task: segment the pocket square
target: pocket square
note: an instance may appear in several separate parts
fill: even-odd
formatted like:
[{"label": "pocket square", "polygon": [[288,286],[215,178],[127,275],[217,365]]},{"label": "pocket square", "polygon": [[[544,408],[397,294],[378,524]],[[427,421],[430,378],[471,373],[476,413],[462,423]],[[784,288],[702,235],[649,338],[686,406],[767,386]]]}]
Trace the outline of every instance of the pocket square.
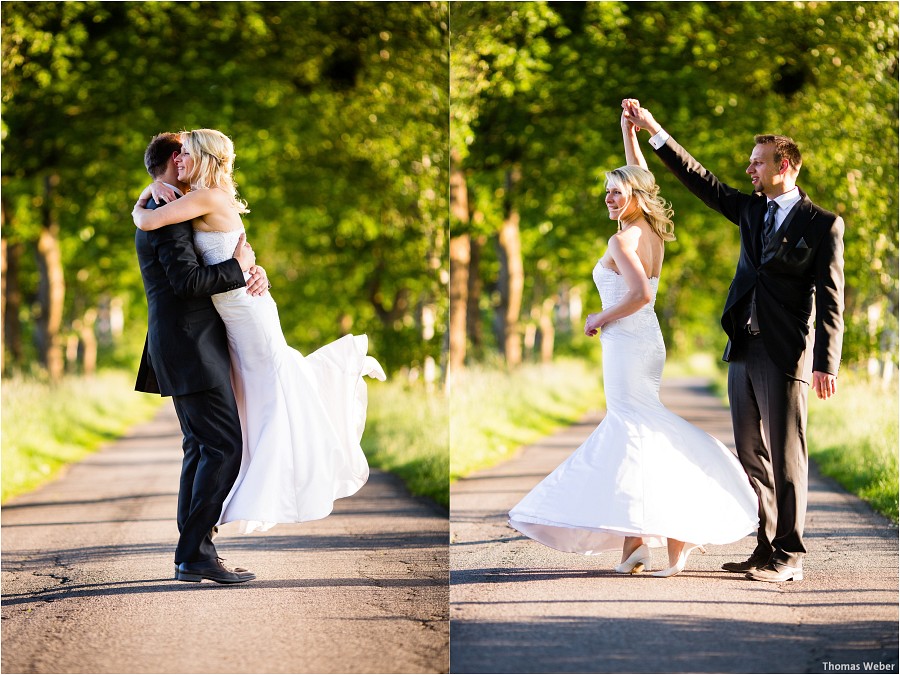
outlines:
[{"label": "pocket square", "polygon": [[804,238],[800,237],[802,238],[797,243],[795,248],[800,249],[808,249],[809,247]]}]

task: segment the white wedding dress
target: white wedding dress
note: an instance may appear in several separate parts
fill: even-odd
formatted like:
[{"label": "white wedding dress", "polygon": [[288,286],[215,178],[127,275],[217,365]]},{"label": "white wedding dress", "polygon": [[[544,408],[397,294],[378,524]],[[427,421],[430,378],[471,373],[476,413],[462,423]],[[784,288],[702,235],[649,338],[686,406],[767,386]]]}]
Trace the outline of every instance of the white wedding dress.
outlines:
[{"label": "white wedding dress", "polygon": [[[654,307],[659,279],[651,278],[653,300],[637,312],[604,327],[601,333],[607,414],[584,444],[519,502],[509,514],[510,525],[522,533],[554,549],[591,555],[622,548],[624,536],[641,536],[649,546],[663,546],[667,537],[695,545],[732,543],[755,531],[758,523],[757,497],[737,459],[721,442],[666,409],[658,398],[666,351]],[[619,303],[629,288],[622,276],[598,263],[593,274],[604,308]]]},{"label": "white wedding dress", "polygon": [[[306,356],[287,345],[281,327],[276,304],[268,292],[261,296],[250,296],[243,287],[211,297],[226,326],[232,364],[232,381],[243,433],[243,452],[239,475],[224,504],[219,524],[238,522],[237,529],[243,533],[266,530],[278,523],[301,522],[324,518],[332,511],[334,500],[354,494],[366,483],[370,469],[360,446],[366,416],[367,396],[364,374],[384,381],[385,374],[375,359],[367,355],[367,336],[347,335]],[[227,232],[194,231],[195,248],[208,266],[231,258],[242,230]]]}]

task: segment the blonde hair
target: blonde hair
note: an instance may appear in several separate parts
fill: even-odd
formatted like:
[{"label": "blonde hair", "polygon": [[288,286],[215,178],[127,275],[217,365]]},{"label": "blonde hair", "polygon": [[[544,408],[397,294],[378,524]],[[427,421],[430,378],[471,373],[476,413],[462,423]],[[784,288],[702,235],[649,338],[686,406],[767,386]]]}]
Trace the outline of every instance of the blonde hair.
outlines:
[{"label": "blonde hair", "polygon": [[237,197],[237,186],[232,176],[235,157],[233,142],[224,134],[214,129],[198,129],[191,131],[183,131],[180,135],[182,144],[192,157],[193,163],[191,174],[187,177],[192,189],[220,188],[229,193],[233,199],[237,213],[245,213],[249,212],[246,202]]},{"label": "blonde hair", "polygon": [[654,231],[664,241],[675,241],[673,217],[674,212],[669,203],[659,196],[659,188],[652,173],[648,170],[635,165],[627,165],[606,173],[607,187],[618,188],[629,201],[634,198],[638,207]]}]

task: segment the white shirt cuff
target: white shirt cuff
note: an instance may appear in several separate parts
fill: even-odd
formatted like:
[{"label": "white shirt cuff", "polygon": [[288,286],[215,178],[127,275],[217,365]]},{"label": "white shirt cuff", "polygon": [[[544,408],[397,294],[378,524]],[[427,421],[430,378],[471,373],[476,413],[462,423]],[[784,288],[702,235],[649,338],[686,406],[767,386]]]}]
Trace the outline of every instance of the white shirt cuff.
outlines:
[{"label": "white shirt cuff", "polygon": [[654,149],[658,149],[663,146],[670,137],[670,136],[663,128],[660,131],[649,139],[649,143]]}]

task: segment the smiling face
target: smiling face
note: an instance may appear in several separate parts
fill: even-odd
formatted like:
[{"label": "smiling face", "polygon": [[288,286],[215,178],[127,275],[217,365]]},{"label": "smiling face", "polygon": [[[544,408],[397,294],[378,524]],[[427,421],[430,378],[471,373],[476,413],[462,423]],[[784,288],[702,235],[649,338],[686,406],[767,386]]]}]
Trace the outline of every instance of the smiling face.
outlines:
[{"label": "smiling face", "polygon": [[775,150],[774,144],[756,144],[750,156],[749,165],[745,172],[750,176],[755,191],[774,196],[781,195],[784,172],[788,164],[787,159],[777,163],[774,156]]},{"label": "smiling face", "polygon": [[637,207],[632,195],[626,195],[623,189],[612,182],[608,182],[606,187],[605,200],[606,205],[609,211],[609,218],[613,220],[625,220]]},{"label": "smiling face", "polygon": [[189,178],[193,171],[194,162],[188,150],[185,146],[182,146],[181,152],[175,157],[175,164],[178,172],[177,176],[179,181],[186,184],[189,184]]}]

